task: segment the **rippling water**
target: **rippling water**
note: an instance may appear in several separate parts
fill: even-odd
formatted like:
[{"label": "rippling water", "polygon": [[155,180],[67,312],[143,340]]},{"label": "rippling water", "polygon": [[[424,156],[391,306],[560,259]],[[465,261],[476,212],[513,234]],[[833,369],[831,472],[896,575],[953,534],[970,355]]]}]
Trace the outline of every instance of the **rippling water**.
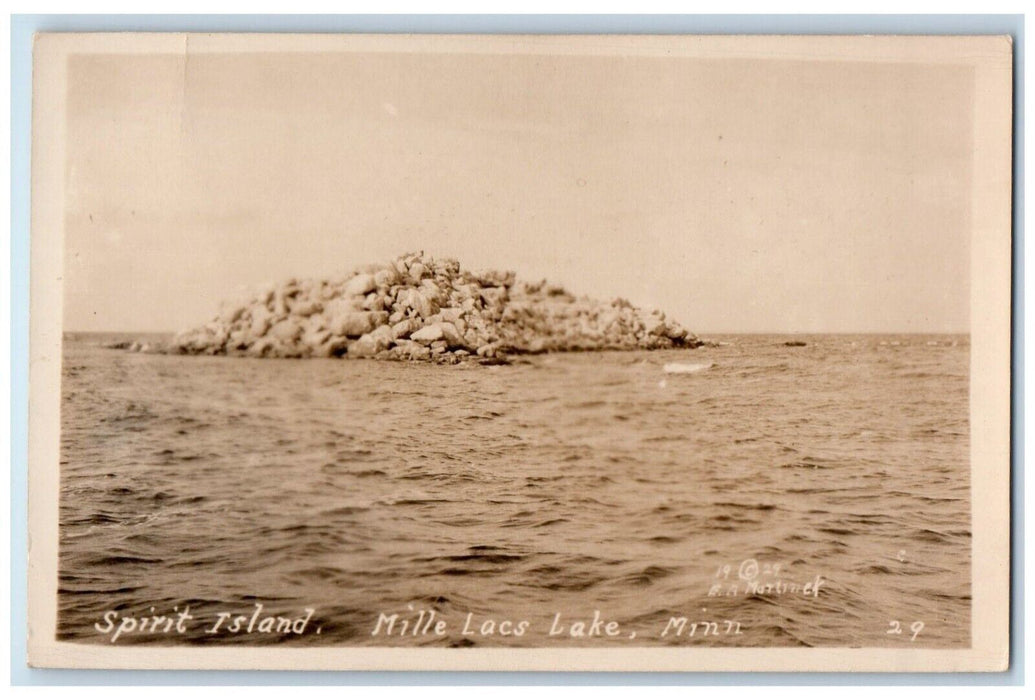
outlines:
[{"label": "rippling water", "polygon": [[[807,347],[787,347],[782,336],[731,336],[723,346],[677,351],[546,355],[510,367],[442,366],[335,360],[262,360],[146,355],[104,349],[98,336],[69,336],[64,349],[60,531],[59,639],[110,644],[104,620],[191,612],[184,634],[125,632],[117,643],[416,645],[651,645],[970,646],[969,342],[965,336],[797,336]],[[236,634],[207,631],[223,611],[252,618],[270,614],[307,622],[302,633]],[[571,637],[570,622],[591,619],[596,609],[622,636]],[[398,634],[406,619],[426,630],[430,612],[447,623],[443,634]],[[392,635],[373,635],[380,612],[399,615]],[[664,373],[666,363],[714,364],[689,375]],[[522,636],[500,634],[503,619],[528,622]],[[672,618],[688,618],[683,633],[665,629]],[[488,619],[495,634],[478,634]]]}]

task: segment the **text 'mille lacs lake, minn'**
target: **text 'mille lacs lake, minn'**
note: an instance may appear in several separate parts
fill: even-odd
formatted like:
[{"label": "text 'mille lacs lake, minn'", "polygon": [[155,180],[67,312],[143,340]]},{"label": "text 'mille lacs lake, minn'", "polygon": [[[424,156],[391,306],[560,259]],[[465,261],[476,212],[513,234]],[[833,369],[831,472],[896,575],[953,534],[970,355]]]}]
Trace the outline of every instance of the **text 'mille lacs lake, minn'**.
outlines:
[{"label": "text 'mille lacs lake, minn'", "polygon": [[1011,41],[1002,37],[398,36],[43,34],[35,41],[30,497],[30,661],[33,665],[112,668],[993,671],[1007,663],[1008,639]]}]

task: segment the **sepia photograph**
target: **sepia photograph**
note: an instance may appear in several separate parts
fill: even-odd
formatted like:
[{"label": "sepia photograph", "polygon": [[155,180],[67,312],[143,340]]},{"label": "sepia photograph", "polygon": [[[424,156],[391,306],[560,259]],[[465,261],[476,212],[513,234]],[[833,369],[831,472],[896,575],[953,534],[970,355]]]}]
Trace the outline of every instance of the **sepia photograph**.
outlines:
[{"label": "sepia photograph", "polygon": [[34,56],[30,661],[35,665],[121,668],[353,668],[521,670],[1003,670],[1008,650],[1012,42],[1004,36],[547,36],[39,34]]}]

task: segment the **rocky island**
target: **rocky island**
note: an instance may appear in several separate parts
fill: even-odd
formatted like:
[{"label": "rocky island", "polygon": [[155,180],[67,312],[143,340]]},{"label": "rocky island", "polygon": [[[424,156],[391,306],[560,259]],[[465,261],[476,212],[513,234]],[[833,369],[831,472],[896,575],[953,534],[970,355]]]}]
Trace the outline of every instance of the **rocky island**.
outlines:
[{"label": "rocky island", "polygon": [[[494,363],[505,362],[508,355],[564,351],[617,350],[699,347],[701,340],[658,310],[640,310],[621,298],[606,303],[572,295],[562,287],[545,282],[525,283],[517,281],[513,272],[472,272],[463,270],[455,259],[436,259],[417,253],[402,256],[386,264],[366,266],[335,280],[290,280],[263,290],[241,303],[224,303],[221,312],[207,324],[178,334],[169,346],[157,350],[171,353],[282,358],[335,357],[425,361],[454,364],[467,360]],[[130,349],[146,351],[152,349],[135,342]]]}]

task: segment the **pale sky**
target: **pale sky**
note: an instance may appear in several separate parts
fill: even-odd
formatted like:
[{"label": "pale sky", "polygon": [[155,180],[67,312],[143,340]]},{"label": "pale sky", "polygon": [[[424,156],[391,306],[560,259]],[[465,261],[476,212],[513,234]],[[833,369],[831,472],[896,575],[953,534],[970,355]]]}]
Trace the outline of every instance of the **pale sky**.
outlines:
[{"label": "pale sky", "polygon": [[232,54],[72,56],[69,63],[64,324],[67,330],[172,331],[203,323],[242,288],[293,277],[325,277],[413,250],[459,259],[464,267],[514,269],[522,279],[549,278],[580,294],[660,308],[696,332],[967,332],[974,75],[968,66],[654,57],[360,53],[240,53]]}]

